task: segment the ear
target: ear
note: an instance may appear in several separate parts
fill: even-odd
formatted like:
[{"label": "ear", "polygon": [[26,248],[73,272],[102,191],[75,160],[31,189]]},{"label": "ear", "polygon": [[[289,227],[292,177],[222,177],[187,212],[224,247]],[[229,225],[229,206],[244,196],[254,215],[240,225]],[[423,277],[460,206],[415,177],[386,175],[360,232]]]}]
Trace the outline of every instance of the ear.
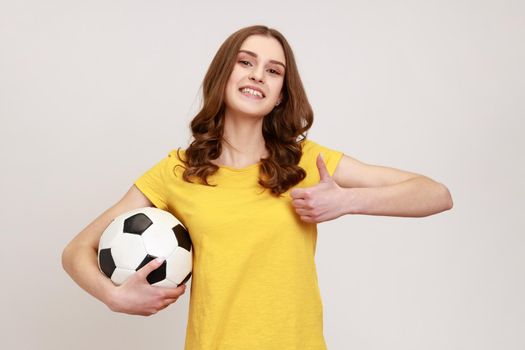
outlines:
[{"label": "ear", "polygon": [[276,107],[277,106],[282,102],[282,91],[279,95],[278,99],[276,103]]},{"label": "ear", "polygon": [[281,101],[279,99],[275,104],[274,106],[277,107],[280,105]]}]

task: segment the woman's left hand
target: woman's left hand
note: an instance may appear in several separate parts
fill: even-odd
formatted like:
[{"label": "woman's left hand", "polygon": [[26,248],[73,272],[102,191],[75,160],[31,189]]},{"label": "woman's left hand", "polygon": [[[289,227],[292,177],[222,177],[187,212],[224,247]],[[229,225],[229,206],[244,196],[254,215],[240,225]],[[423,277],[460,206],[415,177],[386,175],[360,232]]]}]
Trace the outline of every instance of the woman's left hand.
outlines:
[{"label": "woman's left hand", "polygon": [[323,159],[319,153],[316,163],[320,176],[320,182],[314,186],[306,188],[295,188],[291,190],[290,194],[295,211],[303,221],[310,223],[317,223],[332,220],[344,214],[344,205],[342,205],[345,191],[335,181],[329,174]]}]

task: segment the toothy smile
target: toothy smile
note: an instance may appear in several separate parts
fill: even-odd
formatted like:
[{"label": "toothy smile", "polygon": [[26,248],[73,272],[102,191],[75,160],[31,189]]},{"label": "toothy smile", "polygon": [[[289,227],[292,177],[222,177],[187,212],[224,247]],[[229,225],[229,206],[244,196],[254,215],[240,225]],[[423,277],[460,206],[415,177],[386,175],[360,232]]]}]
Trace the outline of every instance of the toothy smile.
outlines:
[{"label": "toothy smile", "polygon": [[243,87],[245,88],[238,89],[243,93],[248,93],[254,96],[256,96],[260,98],[264,98],[264,94],[260,91],[247,87]]}]

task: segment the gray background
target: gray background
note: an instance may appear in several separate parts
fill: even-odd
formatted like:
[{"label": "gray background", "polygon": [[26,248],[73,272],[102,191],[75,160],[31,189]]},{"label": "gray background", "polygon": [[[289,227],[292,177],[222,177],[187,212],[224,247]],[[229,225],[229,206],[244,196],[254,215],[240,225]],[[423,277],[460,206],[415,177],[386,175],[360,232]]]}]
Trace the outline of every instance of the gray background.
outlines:
[{"label": "gray background", "polygon": [[241,27],[261,23],[278,29],[287,37],[295,53],[301,75],[316,117],[309,138],[363,161],[421,173],[447,185],[454,198],[454,210],[424,218],[404,218],[355,215],[320,224],[316,259],[324,309],[325,338],[329,349],[430,349],[525,349],[525,291],[523,203],[525,178],[523,129],[525,82],[525,3],[518,1],[351,1],[308,4],[304,2],[224,2],[195,3],[171,1],[32,1],[0,1],[0,134],[2,214],[2,271],[0,338],[5,349],[105,349],[183,348],[190,293],[152,318],[114,313],[82,290],[62,270],[60,256],[67,242],[126,192],[135,179],[174,148],[187,145],[190,137],[188,124],[200,106],[199,87],[213,55],[226,37]]}]

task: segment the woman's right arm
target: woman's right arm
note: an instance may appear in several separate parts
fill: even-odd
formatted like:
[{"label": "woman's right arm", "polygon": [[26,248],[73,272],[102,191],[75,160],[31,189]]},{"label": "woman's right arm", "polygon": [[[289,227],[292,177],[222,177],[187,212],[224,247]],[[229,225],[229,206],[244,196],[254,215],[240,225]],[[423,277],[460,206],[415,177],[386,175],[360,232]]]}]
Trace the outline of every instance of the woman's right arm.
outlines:
[{"label": "woman's right arm", "polygon": [[70,241],[63,251],[62,256],[62,264],[64,269],[77,284],[87,292],[107,305],[112,311],[147,316],[154,314],[177,300],[183,294],[185,289],[184,285],[174,288],[164,288],[151,286],[146,279],[149,273],[160,266],[162,262],[153,260],[135,273],[121,285],[117,286],[99,270],[97,258],[99,241],[103,232],[116,217],[126,212],[137,208],[154,206],[149,200],[134,184],[121,200],[101,214]]}]

